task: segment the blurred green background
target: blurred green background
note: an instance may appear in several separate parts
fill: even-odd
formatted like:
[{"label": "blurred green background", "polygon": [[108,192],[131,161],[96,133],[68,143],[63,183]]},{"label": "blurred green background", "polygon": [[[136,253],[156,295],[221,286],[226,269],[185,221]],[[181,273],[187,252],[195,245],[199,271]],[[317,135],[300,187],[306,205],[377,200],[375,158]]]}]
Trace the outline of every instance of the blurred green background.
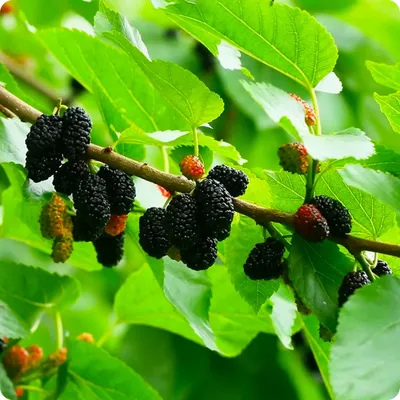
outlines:
[{"label": "blurred green background", "polygon": [[[147,326],[127,325],[110,331],[104,346],[114,355],[120,358],[142,375],[166,399],[293,399],[316,400],[328,398],[315,361],[301,332],[294,335],[295,351],[285,350],[275,335],[259,334],[240,356],[234,359],[224,358],[199,345],[166,331]],[[384,140],[388,147],[400,150],[400,142],[371,96],[376,92],[386,94],[388,90],[374,83],[365,65],[366,60],[394,64],[400,57],[400,30],[398,6],[390,0],[288,0],[279,2],[300,7],[315,15],[334,37],[339,49],[339,60],[335,71],[345,87],[340,95],[319,94],[324,132],[333,132],[352,126],[359,127],[375,140]],[[279,170],[276,148],[291,139],[269,119],[238,83],[241,72],[223,69],[205,48],[177,27],[159,10],[154,9],[149,0],[114,0],[108,4],[126,16],[140,32],[152,58],[172,61],[192,71],[212,90],[218,93],[225,101],[225,111],[206,133],[233,144],[248,162],[245,166]],[[0,60],[6,64],[33,105],[44,112],[51,112],[56,98],[61,96],[69,104],[84,106],[95,122],[91,141],[101,145],[110,145],[113,139],[106,127],[93,96],[84,90],[45,49],[34,34],[36,29],[67,26],[92,32],[93,19],[98,7],[97,1],[69,0],[11,0],[9,9],[0,14]],[[130,242],[125,264],[118,269],[87,272],[71,266],[55,266],[46,254],[17,240],[2,238],[0,242],[0,259],[19,262],[73,275],[81,282],[82,294],[79,300],[63,317],[65,328],[72,338],[83,332],[91,332],[97,340],[108,332],[113,320],[112,308],[115,294],[129,274],[141,267],[143,261],[138,249]],[[258,81],[270,82],[284,90],[306,96],[302,89],[283,76],[242,54],[242,64],[250,70]],[[44,316],[43,322],[26,344],[39,343],[48,354],[54,349],[55,335],[53,317]],[[162,195],[151,185],[140,183],[139,200],[142,206],[162,205]],[[162,168],[161,155],[150,147],[131,156]],[[11,184],[0,170],[0,196]],[[177,173],[177,164],[172,164],[172,170]]]}]

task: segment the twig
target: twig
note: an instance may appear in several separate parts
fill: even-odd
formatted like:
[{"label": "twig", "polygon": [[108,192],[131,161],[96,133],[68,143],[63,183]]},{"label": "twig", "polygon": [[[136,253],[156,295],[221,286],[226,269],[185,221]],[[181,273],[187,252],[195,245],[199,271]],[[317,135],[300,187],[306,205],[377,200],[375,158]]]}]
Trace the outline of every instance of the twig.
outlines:
[{"label": "twig", "polygon": [[14,118],[17,116],[5,107],[0,104],[0,112],[4,114],[7,118]]},{"label": "twig", "polygon": [[[118,168],[130,175],[136,176],[165,188],[171,192],[178,192],[187,193],[193,190],[195,184],[183,177],[163,172],[148,165],[123,156],[113,151],[109,152],[105,148],[92,144],[88,148],[88,154],[89,158],[105,163],[113,167]],[[293,214],[272,209],[268,209],[239,199],[233,199],[234,203],[235,211],[251,218],[257,223],[264,226],[270,222],[280,223],[293,228]],[[333,241],[345,247],[350,253],[354,255],[358,254],[362,251],[368,251],[400,257],[400,246],[398,245],[363,239],[352,236],[344,238],[329,237],[329,240]],[[34,123],[42,113],[19,99],[0,86],[0,103],[18,116],[22,120]]]}]

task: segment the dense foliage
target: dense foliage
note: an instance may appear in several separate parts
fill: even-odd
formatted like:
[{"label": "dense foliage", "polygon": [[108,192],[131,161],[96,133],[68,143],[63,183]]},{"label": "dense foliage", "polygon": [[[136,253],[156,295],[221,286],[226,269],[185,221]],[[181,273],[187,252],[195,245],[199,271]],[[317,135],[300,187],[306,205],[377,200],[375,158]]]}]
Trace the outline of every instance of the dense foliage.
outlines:
[{"label": "dense foliage", "polygon": [[400,10],[393,0],[142,0],[138,1],[74,0],[0,0],[0,393],[8,399],[221,399],[390,400],[399,393],[398,360],[400,277],[400,66]]}]

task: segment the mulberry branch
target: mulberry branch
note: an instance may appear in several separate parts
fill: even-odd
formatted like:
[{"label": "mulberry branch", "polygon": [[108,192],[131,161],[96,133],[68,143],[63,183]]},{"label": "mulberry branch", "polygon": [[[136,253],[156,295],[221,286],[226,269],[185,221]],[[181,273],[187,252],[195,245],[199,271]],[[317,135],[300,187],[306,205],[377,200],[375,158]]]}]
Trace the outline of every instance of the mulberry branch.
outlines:
[{"label": "mulberry branch", "polygon": [[[121,170],[129,174],[159,185],[165,188],[171,192],[178,192],[187,193],[194,189],[195,183],[183,177],[163,172],[148,165],[123,156],[113,151],[110,152],[108,148],[104,148],[94,144],[89,144],[88,153],[89,158],[99,161]],[[293,227],[293,214],[273,209],[269,209],[240,199],[233,199],[235,211],[253,219],[256,223],[264,226],[271,222],[283,224],[289,227]],[[345,247],[351,254],[356,255],[363,251],[368,251],[400,257],[400,246],[398,245],[375,241],[358,238],[351,235],[345,238],[328,237],[328,239]],[[34,123],[42,113],[6,90],[4,87],[0,86],[0,105],[9,110],[23,121]]]}]

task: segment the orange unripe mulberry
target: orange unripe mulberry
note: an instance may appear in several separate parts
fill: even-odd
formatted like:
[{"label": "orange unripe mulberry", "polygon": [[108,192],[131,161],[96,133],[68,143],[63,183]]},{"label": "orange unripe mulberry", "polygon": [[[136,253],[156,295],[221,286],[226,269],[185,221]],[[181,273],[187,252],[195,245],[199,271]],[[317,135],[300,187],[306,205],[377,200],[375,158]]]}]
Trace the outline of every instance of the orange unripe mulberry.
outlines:
[{"label": "orange unripe mulberry", "polygon": [[29,369],[31,369],[36,368],[39,364],[43,357],[43,349],[37,345],[32,345],[26,348],[26,349],[29,354]]},{"label": "orange unripe mulberry", "polygon": [[189,155],[184,157],[180,163],[180,169],[182,173],[186,178],[194,180],[198,180],[198,179],[202,178],[205,172],[204,166],[199,157],[193,155]]},{"label": "orange unripe mulberry", "polygon": [[294,94],[290,94],[291,97],[302,105],[305,113],[305,121],[308,126],[312,126],[316,125],[317,119],[317,117],[315,113],[313,108],[305,101],[298,96]]},{"label": "orange unripe mulberry", "polygon": [[71,226],[72,228],[71,217],[66,213],[67,209],[67,205],[61,197],[54,193],[50,202],[43,206],[40,216],[40,226],[42,235],[44,238],[51,239],[64,234],[65,228],[70,229]]},{"label": "orange unripe mulberry", "polygon": [[16,345],[15,344],[5,356],[3,360],[3,363],[9,377],[13,379],[21,375],[28,369],[29,365],[29,354],[27,350],[20,346]]},{"label": "orange unripe mulberry", "polygon": [[129,215],[111,215],[111,217],[107,224],[105,228],[105,232],[111,236],[116,236],[123,232],[125,232],[124,231],[126,227],[126,223],[128,216]]},{"label": "orange unripe mulberry", "polygon": [[24,389],[22,388],[18,387],[16,388],[15,389],[15,393],[18,398],[19,398],[23,397],[24,393]]},{"label": "orange unripe mulberry", "polygon": [[49,356],[49,361],[52,367],[58,367],[65,363],[67,359],[67,355],[68,351],[67,348],[62,348],[53,353]]},{"label": "orange unripe mulberry", "polygon": [[0,14],[8,14],[13,12],[14,11],[13,4],[12,6],[11,1],[7,1],[1,6],[0,10]]},{"label": "orange unripe mulberry", "polygon": [[93,335],[89,333],[85,332],[84,332],[77,337],[78,340],[92,344],[95,342]]},{"label": "orange unripe mulberry", "polygon": [[65,235],[59,236],[55,239],[53,243],[52,252],[51,256],[56,263],[64,263],[70,256],[73,250],[73,239],[72,234],[68,234],[70,235]]}]

